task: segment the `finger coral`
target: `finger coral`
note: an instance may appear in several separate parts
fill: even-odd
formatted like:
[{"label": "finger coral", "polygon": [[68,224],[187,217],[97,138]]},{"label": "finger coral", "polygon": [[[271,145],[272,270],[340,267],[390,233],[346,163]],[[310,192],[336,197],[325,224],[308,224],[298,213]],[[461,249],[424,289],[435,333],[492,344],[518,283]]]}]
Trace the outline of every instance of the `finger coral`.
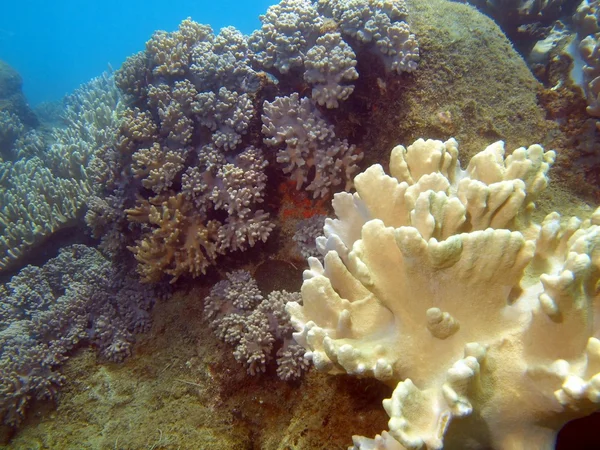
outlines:
[{"label": "finger coral", "polygon": [[[205,273],[208,267],[215,263],[217,257],[230,251],[245,250],[260,241],[265,242],[273,228],[267,213],[260,209],[255,209],[256,205],[262,203],[266,181],[264,170],[267,164],[261,152],[253,147],[247,148],[228,163],[220,152],[210,145],[196,151],[197,163],[187,169],[182,178],[182,191],[165,190],[160,194],[148,199],[138,199],[136,206],[125,211],[129,222],[141,225],[142,235],[130,249],[139,263],[138,270],[145,282],[158,282],[164,274],[171,276],[172,283],[185,274],[195,277]],[[164,173],[165,165],[159,173]]]},{"label": "finger coral", "polygon": [[247,271],[239,270],[227,274],[227,280],[223,280],[214,285],[209,295],[205,299],[205,312],[218,338],[235,347],[234,356],[237,361],[244,364],[251,375],[266,371],[268,362],[275,358],[277,365],[277,375],[284,380],[299,378],[308,368],[308,362],[304,357],[303,348],[293,341],[291,324],[285,306],[289,301],[299,301],[299,293],[291,293],[284,291],[273,291],[265,298],[261,293],[254,279]]},{"label": "finger coral", "polygon": [[277,162],[283,165],[283,171],[296,181],[296,190],[304,186],[306,190],[312,192],[313,198],[324,197],[332,191],[334,187],[344,183],[346,190],[351,186],[352,177],[358,170],[357,162],[363,158],[363,153],[357,151],[355,146],[336,137],[333,125],[328,122],[316,108],[309,98],[300,98],[296,92],[287,97],[278,97],[272,102],[264,101],[264,108],[262,132],[265,137],[264,142],[271,146],[281,146],[277,153]]},{"label": "finger coral", "polygon": [[518,149],[505,157],[503,142],[497,142],[474,156],[464,171],[458,162],[458,144],[452,139],[446,142],[419,140],[407,148],[398,145],[391,153],[389,176],[380,165],[373,165],[355,178],[356,194],[340,193],[332,201],[338,219],[327,219],[318,244],[325,263],[310,257],[302,288],[303,305],[294,302],[286,305],[296,331],[294,338],[308,350],[307,355],[320,371],[375,377],[395,387],[393,395],[382,403],[390,418],[389,429],[374,439],[354,436],[355,449],[439,449],[448,445],[458,448],[553,448],[556,431],[567,421],[594,412],[600,402],[600,343],[597,324],[600,271],[600,208],[587,219],[564,219],[554,211],[539,224],[530,219],[535,199],[547,184],[546,174],[556,155],[536,145]]}]

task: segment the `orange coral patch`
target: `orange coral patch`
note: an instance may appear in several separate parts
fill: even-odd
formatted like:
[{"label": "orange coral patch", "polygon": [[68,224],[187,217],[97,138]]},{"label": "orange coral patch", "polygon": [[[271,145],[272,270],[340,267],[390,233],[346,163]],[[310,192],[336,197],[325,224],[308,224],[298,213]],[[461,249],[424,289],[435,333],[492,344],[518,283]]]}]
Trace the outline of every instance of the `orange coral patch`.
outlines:
[{"label": "orange coral patch", "polygon": [[278,185],[278,190],[281,200],[281,206],[279,216],[281,220],[294,219],[306,219],[318,214],[327,215],[327,206],[330,202],[330,198],[321,198],[317,200],[311,199],[308,193],[304,191],[300,191],[296,190],[296,182],[293,180],[288,180]]}]

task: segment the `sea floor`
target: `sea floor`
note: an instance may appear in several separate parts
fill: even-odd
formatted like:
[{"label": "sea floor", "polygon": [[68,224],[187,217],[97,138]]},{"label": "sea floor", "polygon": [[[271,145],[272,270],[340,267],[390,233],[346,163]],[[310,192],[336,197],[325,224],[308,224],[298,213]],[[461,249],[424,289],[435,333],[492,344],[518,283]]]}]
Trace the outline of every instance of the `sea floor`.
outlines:
[{"label": "sea floor", "polygon": [[154,310],[155,323],[150,333],[139,337],[132,357],[120,365],[98,361],[94,349],[82,349],[63,366],[67,381],[53,404],[39,402],[32,407],[26,423],[5,448],[12,449],[325,449],[345,449],[350,445],[352,434],[372,435],[386,428],[387,418],[380,401],[391,393],[391,389],[374,380],[360,380],[346,376],[328,376],[312,370],[299,381],[283,382],[273,372],[251,377],[233,358],[231,348],[217,340],[202,316],[203,289],[195,288],[188,292],[179,292],[170,299],[159,303]]}]

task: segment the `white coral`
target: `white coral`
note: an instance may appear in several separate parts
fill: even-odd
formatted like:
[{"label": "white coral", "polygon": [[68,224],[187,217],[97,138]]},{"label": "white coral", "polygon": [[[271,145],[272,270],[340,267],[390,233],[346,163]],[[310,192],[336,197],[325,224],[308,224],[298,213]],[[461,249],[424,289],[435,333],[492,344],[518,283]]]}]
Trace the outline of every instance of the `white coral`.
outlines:
[{"label": "white coral", "polygon": [[[600,344],[594,310],[600,271],[600,208],[589,220],[562,220],[557,212],[549,215],[540,226],[529,219],[534,200],[547,184],[546,173],[555,156],[536,145],[518,149],[505,158],[502,143],[495,143],[474,157],[465,171],[459,167],[457,142],[418,141],[407,148],[398,145],[392,152],[389,177],[378,164],[355,177],[356,194],[336,194],[334,206],[338,219],[327,219],[318,247],[325,256],[323,265],[315,258],[309,258],[310,269],[304,272],[303,305],[290,303],[287,307],[297,332],[294,336],[318,369],[329,372],[373,376],[397,388],[385,403],[390,430],[373,440],[355,436],[355,448],[418,449],[440,449],[447,438],[491,448],[552,448],[557,427],[573,418],[592,413],[600,402]],[[454,419],[461,417],[460,432]]]}]

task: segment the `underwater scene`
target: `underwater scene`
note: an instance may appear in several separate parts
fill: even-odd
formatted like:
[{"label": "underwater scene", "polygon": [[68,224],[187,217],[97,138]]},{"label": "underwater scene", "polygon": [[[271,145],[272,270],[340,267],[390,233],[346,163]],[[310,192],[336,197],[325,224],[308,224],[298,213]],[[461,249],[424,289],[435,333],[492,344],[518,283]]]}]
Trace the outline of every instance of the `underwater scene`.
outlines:
[{"label": "underwater scene", "polygon": [[212,4],[211,25],[188,12],[169,29],[136,27],[143,37],[117,38],[104,46],[128,53],[96,73],[91,59],[44,86],[37,77],[52,72],[22,64],[19,35],[0,18],[0,449],[182,449],[527,450],[600,449],[600,0],[273,0],[263,5],[238,1]]}]

